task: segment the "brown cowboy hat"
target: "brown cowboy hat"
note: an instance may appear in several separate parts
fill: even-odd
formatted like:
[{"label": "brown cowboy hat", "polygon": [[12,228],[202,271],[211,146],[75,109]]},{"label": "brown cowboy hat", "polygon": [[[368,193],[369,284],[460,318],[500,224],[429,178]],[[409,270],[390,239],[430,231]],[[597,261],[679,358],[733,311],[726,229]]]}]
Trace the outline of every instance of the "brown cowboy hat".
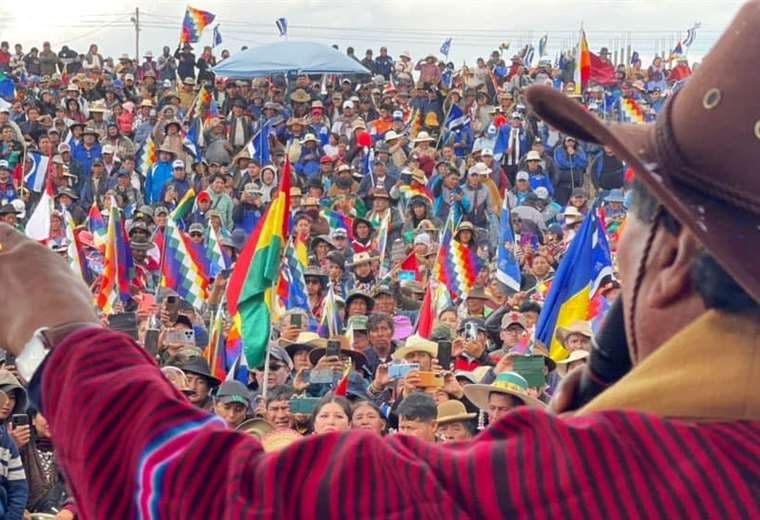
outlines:
[{"label": "brown cowboy hat", "polygon": [[[756,301],[760,301],[760,267],[754,247],[737,247],[737,237],[747,246],[760,238],[760,177],[745,166],[760,163],[760,113],[747,108],[754,97],[753,86],[759,61],[756,50],[760,44],[760,32],[746,30],[760,23],[760,0],[753,0],[742,7],[732,23],[684,86],[667,103],[652,125],[606,124],[570,98],[543,85],[527,89],[527,99],[537,115],[551,126],[585,141],[607,145],[634,170],[637,176],[667,209],[689,229],[726,270]],[[729,142],[734,153],[725,154]]]}]

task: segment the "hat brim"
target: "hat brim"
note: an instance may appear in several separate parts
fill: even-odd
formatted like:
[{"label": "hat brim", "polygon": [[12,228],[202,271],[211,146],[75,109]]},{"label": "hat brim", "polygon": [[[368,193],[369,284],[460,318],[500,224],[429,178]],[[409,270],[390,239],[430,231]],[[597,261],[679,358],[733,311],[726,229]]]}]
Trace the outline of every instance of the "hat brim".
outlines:
[{"label": "hat brim", "polygon": [[470,384],[463,387],[464,394],[471,402],[481,410],[488,411],[488,401],[490,393],[498,393],[506,395],[511,395],[521,400],[526,406],[542,408],[545,407],[544,403],[533,397],[516,392],[509,389],[483,384]]},{"label": "hat brim", "polygon": [[[341,355],[347,355],[356,365],[357,369],[363,368],[367,363],[366,357],[360,352],[352,350],[341,349]],[[309,360],[315,367],[318,362],[325,354],[326,348],[322,347],[318,347],[311,350],[309,354]]]},{"label": "hat brim", "polygon": [[478,415],[475,413],[465,413],[463,414],[459,414],[445,417],[437,419],[437,423],[440,427],[440,425],[447,424],[455,422],[468,421],[473,419]]},{"label": "hat brim", "polygon": [[221,385],[221,381],[210,374],[199,371],[196,371],[192,369],[183,368],[182,370],[186,373],[193,374],[199,376],[205,377],[210,382],[209,387],[215,387]]},{"label": "hat brim", "polygon": [[395,360],[404,360],[407,355],[414,352],[421,352],[429,354],[432,358],[437,356],[437,344],[435,347],[417,346],[408,346],[402,347],[393,352],[392,357]]},{"label": "hat brim", "polygon": [[[640,125],[615,123],[607,124],[586,110],[578,103],[551,88],[543,86],[533,86],[526,91],[527,99],[535,113],[550,126],[585,141],[609,146],[617,157],[632,168],[636,175],[677,220],[686,226],[728,272],[756,301],[760,301],[760,263],[756,261],[754,248],[748,247],[736,247],[736,237],[745,237],[745,241],[757,236],[760,229],[760,220],[757,215],[736,205],[730,205],[716,198],[711,198],[707,190],[700,192],[679,181],[672,172],[661,169],[655,171],[656,165],[667,164],[657,154],[655,124]],[[658,117],[668,117],[669,111],[667,105]],[[670,145],[677,148],[677,143],[671,140]],[[667,103],[673,103],[672,97]]]}]

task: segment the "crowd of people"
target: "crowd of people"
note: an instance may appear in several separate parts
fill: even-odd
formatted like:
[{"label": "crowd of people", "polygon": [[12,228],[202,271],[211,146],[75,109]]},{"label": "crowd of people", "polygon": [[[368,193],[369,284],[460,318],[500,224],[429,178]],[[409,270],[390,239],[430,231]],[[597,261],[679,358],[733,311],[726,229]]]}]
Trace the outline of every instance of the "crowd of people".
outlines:
[{"label": "crowd of people", "polygon": [[[95,296],[101,287],[105,248],[95,224],[100,219],[107,223],[115,205],[122,216],[135,270],[115,314],[101,316],[105,324],[132,334],[155,358],[165,376],[198,407],[219,416],[230,427],[259,437],[266,449],[275,450],[305,435],[361,429],[384,435],[397,432],[440,443],[466,440],[516,407],[545,407],[559,380],[589,357],[593,323],[582,320],[555,332],[566,356],[550,358],[549,347],[535,338],[536,323],[562,256],[589,212],[603,210],[612,252],[631,201],[628,167],[609,149],[561,134],[533,113],[523,97],[526,87],[545,84],[575,99],[598,118],[621,120],[621,100],[633,100],[649,119],[661,110],[673,87],[691,74],[685,59],[656,57],[646,69],[638,59],[619,67],[613,83],[576,89],[572,56],[556,64],[542,56],[534,66],[497,50],[473,67],[455,70],[432,54],[415,60],[406,51],[393,58],[385,47],[353,57],[368,69],[368,75],[271,77],[240,81],[216,77],[212,68],[218,61],[210,47],[197,56],[190,45],[139,57],[103,57],[94,43],[84,55],[64,45],[57,53],[46,41],[40,50],[1,42],[0,73],[13,84],[12,95],[0,101],[0,220],[24,232],[45,190],[50,190],[54,207],[45,244],[71,262],[72,240],[82,257],[81,273]],[[226,312],[224,294],[231,269],[276,193],[283,173],[291,173],[292,243],[303,246],[303,299],[282,298],[265,364],[240,369],[240,339],[235,337],[233,318]],[[45,417],[27,405],[25,386],[7,357],[0,387],[10,398],[0,410],[2,452],[2,518],[22,518],[23,511],[57,513],[56,518],[76,518],[76,508],[57,465]],[[473,278],[465,291],[436,304],[432,330],[423,336],[416,327],[446,229],[473,260]],[[209,289],[204,305],[197,307],[164,277],[163,233],[169,219],[175,220]],[[520,290],[505,286],[496,274],[505,210],[515,235],[512,251],[521,269]],[[50,160],[45,183],[31,182],[36,156]],[[210,240],[219,239],[225,268],[216,270],[208,255]],[[622,282],[611,276],[601,290],[612,300]],[[223,379],[207,352],[221,344]],[[325,335],[322,325],[334,311],[341,329]],[[249,146],[265,131],[267,157]],[[213,332],[215,316],[222,316],[222,337]],[[155,146],[155,160],[145,159],[149,147]],[[608,62],[612,56],[603,48],[599,57]]]}]

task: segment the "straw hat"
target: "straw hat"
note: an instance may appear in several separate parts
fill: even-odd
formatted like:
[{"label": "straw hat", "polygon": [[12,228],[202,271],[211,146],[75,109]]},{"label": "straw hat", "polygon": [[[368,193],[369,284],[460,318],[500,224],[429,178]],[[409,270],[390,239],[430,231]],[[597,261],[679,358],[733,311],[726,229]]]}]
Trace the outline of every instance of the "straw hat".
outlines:
[{"label": "straw hat", "polygon": [[462,421],[467,421],[476,417],[477,413],[467,413],[465,406],[461,401],[455,400],[451,400],[440,403],[437,407],[437,424],[439,425]]},{"label": "straw hat", "polygon": [[260,440],[266,435],[275,430],[274,426],[263,418],[251,418],[240,423],[235,430],[246,433]]},{"label": "straw hat", "polygon": [[497,393],[514,396],[521,400],[525,405],[532,407],[545,407],[543,403],[528,393],[528,382],[521,376],[514,372],[505,372],[498,375],[494,381],[490,384],[477,384],[465,385],[463,389],[465,396],[480,409],[486,411],[488,410],[488,401],[490,393]]},{"label": "straw hat", "polygon": [[392,354],[392,358],[396,360],[404,360],[408,354],[415,352],[423,352],[428,354],[432,357],[436,357],[438,352],[438,347],[437,343],[426,339],[416,334],[408,337],[404,347],[398,349]]},{"label": "straw hat", "polygon": [[590,356],[589,352],[582,350],[573,350],[567,358],[556,362],[557,369],[557,373],[562,379],[566,376],[569,370],[569,366],[570,364],[578,361],[585,360]]},{"label": "straw hat", "polygon": [[579,334],[589,339],[593,338],[593,333],[590,322],[586,321],[576,321],[565,327],[558,327],[556,333],[557,340],[564,346],[566,341],[571,334]]},{"label": "straw hat", "polygon": [[417,136],[413,141],[414,143],[427,142],[434,142],[435,140],[425,131],[420,131],[417,135]]}]

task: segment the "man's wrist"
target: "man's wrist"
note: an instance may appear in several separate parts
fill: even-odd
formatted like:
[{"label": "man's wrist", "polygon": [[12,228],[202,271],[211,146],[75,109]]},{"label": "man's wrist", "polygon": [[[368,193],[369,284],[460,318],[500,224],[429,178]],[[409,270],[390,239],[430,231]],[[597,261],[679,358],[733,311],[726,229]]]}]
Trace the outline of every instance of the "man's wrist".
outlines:
[{"label": "man's wrist", "polygon": [[44,327],[35,331],[32,336],[22,349],[16,359],[16,365],[20,375],[27,381],[31,380],[37,370],[49,353],[73,333],[86,328],[99,328],[100,324],[96,322],[79,321],[75,322],[66,323],[52,327]]}]

